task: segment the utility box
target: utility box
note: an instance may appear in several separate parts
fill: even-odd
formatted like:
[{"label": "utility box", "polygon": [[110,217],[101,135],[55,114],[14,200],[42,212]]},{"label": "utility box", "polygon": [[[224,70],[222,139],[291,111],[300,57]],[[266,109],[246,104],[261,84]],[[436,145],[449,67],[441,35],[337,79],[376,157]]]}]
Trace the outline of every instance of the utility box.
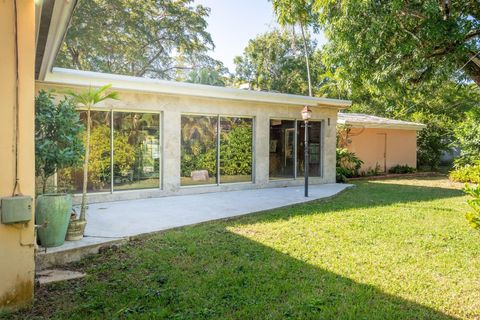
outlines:
[{"label": "utility box", "polygon": [[12,197],[8,197],[0,198],[0,202],[1,222],[3,224],[24,223],[30,221],[32,218],[32,205],[33,199],[29,196],[16,196]]}]

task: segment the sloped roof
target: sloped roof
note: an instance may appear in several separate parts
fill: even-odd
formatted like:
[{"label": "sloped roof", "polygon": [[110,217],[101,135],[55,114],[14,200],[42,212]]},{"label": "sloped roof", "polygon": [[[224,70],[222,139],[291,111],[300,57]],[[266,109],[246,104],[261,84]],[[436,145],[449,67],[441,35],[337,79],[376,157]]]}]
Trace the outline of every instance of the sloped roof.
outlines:
[{"label": "sloped roof", "polygon": [[425,126],[424,124],[399,120],[380,117],[371,115],[356,113],[344,113],[338,112],[338,124],[344,124],[349,125],[353,127],[372,128],[404,129],[407,130],[422,130]]},{"label": "sloped roof", "polygon": [[332,99],[320,97],[313,97],[264,91],[245,90],[234,88],[220,87],[198,84],[136,77],[77,70],[58,68],[54,67],[52,72],[47,73],[44,82],[47,83],[68,86],[86,86],[99,87],[110,83],[114,89],[138,92],[157,93],[172,95],[178,95],[225,99],[257,102],[272,103],[288,105],[329,107],[339,109],[345,109],[351,105],[351,101],[347,100]]}]

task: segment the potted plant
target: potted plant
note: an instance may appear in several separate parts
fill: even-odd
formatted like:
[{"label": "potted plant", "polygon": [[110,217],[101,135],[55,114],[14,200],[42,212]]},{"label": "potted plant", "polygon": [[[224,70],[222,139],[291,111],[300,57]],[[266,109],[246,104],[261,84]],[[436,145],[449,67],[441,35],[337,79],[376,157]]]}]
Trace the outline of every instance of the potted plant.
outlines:
[{"label": "potted plant", "polygon": [[75,104],[82,109],[86,109],[87,117],[85,147],[83,170],[83,178],[82,197],[80,210],[80,214],[78,218],[74,216],[70,221],[67,233],[67,240],[73,241],[82,239],[86,225],[87,188],[88,180],[88,170],[90,147],[91,117],[91,108],[103,101],[109,99],[118,99],[118,92],[114,91],[106,92],[112,85],[106,85],[97,89],[91,88],[80,92],[69,90],[63,91],[72,98]]},{"label": "potted plant", "polygon": [[54,98],[51,92],[41,90],[35,100],[35,172],[41,186],[40,194],[36,200],[36,224],[47,224],[38,230],[39,241],[43,247],[53,247],[62,245],[64,242],[72,207],[72,200],[71,195],[62,192],[55,187],[47,194],[47,187],[49,180],[58,170],[68,167],[77,165],[81,159],[83,152],[83,145],[79,135],[83,128],[74,104],[71,99],[64,99],[57,104],[54,103]]}]

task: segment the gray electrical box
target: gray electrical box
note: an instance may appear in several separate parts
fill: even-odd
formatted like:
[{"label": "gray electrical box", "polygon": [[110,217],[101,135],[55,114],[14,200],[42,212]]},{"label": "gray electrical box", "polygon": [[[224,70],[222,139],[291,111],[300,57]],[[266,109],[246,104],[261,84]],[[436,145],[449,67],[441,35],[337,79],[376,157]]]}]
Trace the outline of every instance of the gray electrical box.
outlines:
[{"label": "gray electrical box", "polygon": [[28,196],[15,196],[13,197],[8,197],[0,198],[0,202],[1,222],[3,224],[24,223],[30,221],[32,218],[32,197]]}]

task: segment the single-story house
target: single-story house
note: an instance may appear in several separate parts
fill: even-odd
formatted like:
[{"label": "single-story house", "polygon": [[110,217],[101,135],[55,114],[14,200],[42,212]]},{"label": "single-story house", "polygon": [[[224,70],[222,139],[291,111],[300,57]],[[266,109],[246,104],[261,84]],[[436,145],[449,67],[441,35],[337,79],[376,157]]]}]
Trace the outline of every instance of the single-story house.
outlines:
[{"label": "single-story house", "polygon": [[338,126],[345,126],[345,129],[338,129],[341,135],[340,139],[340,143],[350,151],[353,152],[364,162],[360,171],[376,170],[379,172],[387,172],[389,168],[399,165],[407,165],[416,169],[417,161],[417,132],[423,129],[426,126],[423,124],[379,117],[370,115],[355,113],[339,113],[338,115]]},{"label": "single-story house", "polygon": [[[336,126],[338,110],[344,109],[351,105],[350,101],[220,87],[57,68],[53,69],[36,81],[36,90],[69,88],[81,90],[90,86],[98,87],[107,84],[112,84],[112,89],[119,92],[120,100],[108,100],[96,107],[92,113],[89,197],[89,202],[95,202],[164,196],[175,194],[185,194],[269,187],[299,185],[303,184],[304,152],[304,124],[301,118],[301,110],[307,105],[312,111],[312,118],[309,123],[309,171],[311,184],[335,183]],[[73,186],[73,191],[80,194],[82,183],[82,171],[80,167],[61,171],[57,175],[57,185]],[[85,111],[79,110],[81,118],[85,121]]]}]

